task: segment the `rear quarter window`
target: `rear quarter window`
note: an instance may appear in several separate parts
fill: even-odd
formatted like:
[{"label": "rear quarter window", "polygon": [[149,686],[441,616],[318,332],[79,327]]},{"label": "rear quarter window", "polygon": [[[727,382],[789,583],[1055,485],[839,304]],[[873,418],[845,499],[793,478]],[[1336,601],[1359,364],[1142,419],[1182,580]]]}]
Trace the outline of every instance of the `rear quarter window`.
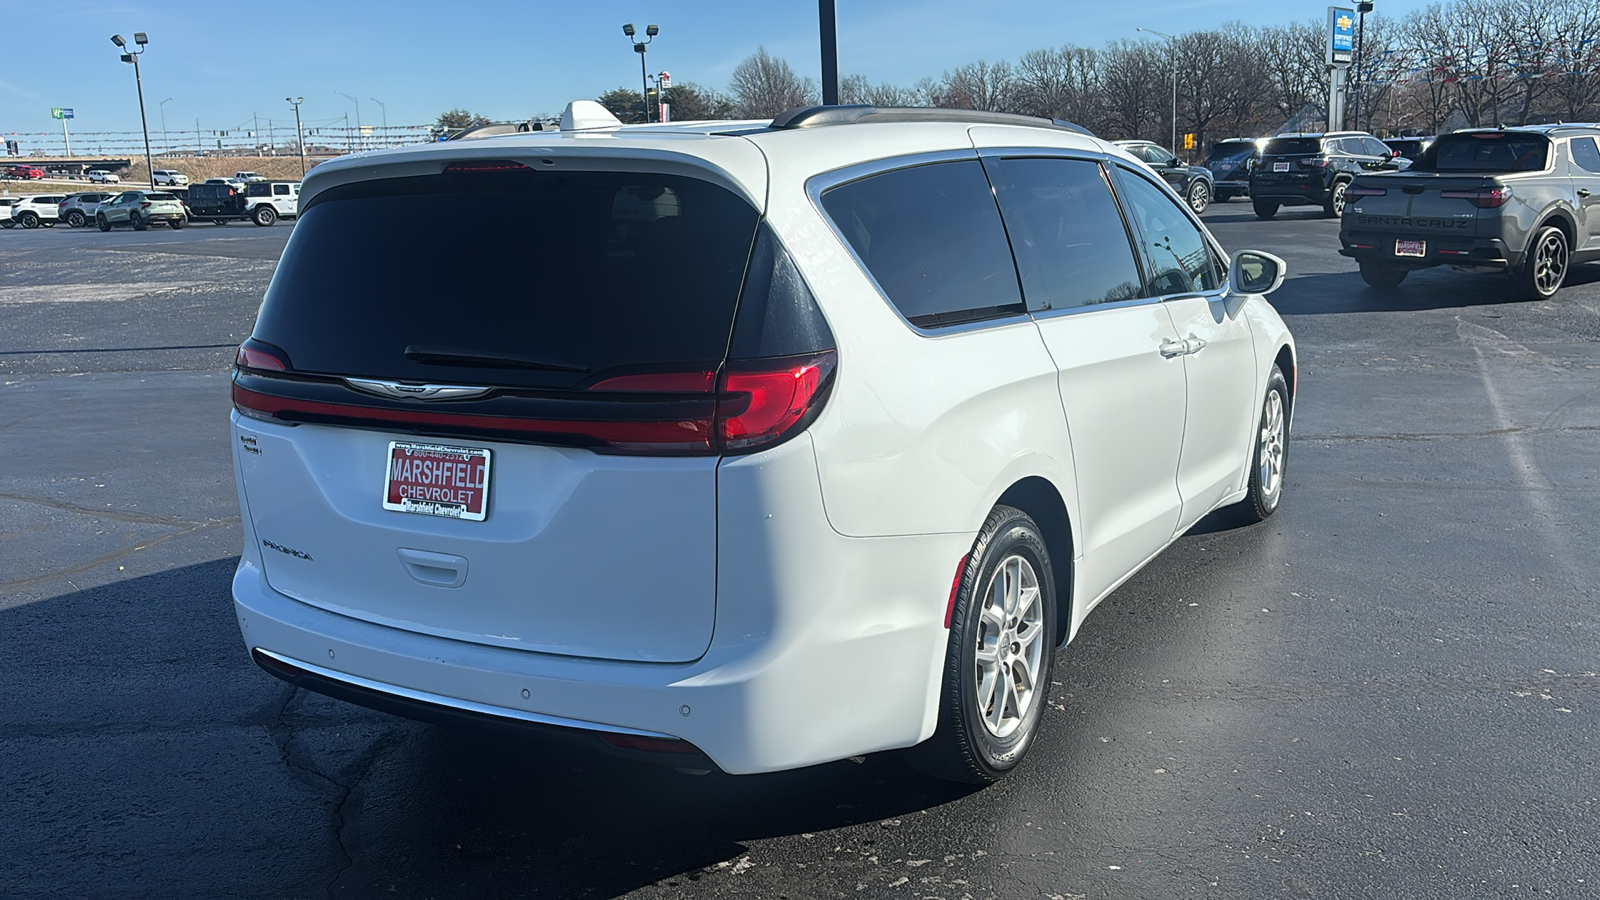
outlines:
[{"label": "rear quarter window", "polygon": [[874,175],[826,190],[821,197],[823,209],[894,307],[913,325],[928,328],[1025,313],[1016,270],[990,184],[977,160],[915,166]]}]

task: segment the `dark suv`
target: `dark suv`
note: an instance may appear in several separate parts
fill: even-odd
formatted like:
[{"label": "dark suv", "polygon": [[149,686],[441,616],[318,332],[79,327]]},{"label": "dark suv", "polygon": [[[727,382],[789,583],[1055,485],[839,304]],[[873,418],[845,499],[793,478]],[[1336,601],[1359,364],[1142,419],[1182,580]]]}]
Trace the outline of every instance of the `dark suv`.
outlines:
[{"label": "dark suv", "polygon": [[1283,205],[1320,205],[1328,218],[1341,216],[1344,206],[1344,191],[1353,177],[1364,172],[1392,171],[1404,168],[1410,164],[1373,135],[1362,132],[1332,132],[1325,134],[1300,134],[1275,136],[1267,141],[1249,179],[1249,188],[1256,215],[1262,219],[1271,219]]},{"label": "dark suv", "polygon": [[1113,143],[1147,164],[1155,173],[1162,177],[1196,214],[1204,212],[1215,194],[1211,170],[1201,166],[1191,166],[1161,146],[1150,141],[1124,140]]},{"label": "dark suv", "polygon": [[1216,202],[1226,202],[1236,196],[1249,196],[1249,174],[1260,155],[1260,149],[1264,141],[1246,138],[1219,140],[1212,147],[1204,163],[1213,176]]}]

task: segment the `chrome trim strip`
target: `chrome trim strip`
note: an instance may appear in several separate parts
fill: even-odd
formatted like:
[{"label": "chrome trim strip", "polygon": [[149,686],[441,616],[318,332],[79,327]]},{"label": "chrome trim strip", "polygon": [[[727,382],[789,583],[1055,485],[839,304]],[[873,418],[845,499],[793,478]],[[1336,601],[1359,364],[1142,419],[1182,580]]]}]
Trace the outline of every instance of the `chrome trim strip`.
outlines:
[{"label": "chrome trim strip", "polygon": [[400,382],[346,377],[342,380],[351,388],[368,393],[393,399],[431,401],[469,399],[483,396],[491,392],[492,388],[472,386],[427,384],[408,384]]},{"label": "chrome trim strip", "polygon": [[661,739],[683,740],[675,735],[553,716],[458,699],[402,687],[328,669],[255,646],[253,650],[278,661],[329,679],[376,691],[444,707],[538,724],[597,732],[604,732]]},{"label": "chrome trim strip", "polygon": [[1057,309],[1041,310],[1032,313],[1032,318],[1039,321],[1044,321],[1065,316],[1159,304],[1163,301],[1158,297],[1147,297],[1109,303],[1081,305]]}]

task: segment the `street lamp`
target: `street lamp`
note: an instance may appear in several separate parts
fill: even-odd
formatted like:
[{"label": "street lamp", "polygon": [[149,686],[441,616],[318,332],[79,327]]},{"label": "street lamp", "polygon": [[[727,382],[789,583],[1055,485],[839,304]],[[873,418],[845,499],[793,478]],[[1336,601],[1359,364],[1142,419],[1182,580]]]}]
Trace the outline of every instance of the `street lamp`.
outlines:
[{"label": "street lamp", "polygon": [[139,49],[134,51],[128,48],[121,34],[114,34],[110,39],[117,47],[125,51],[121,56],[121,60],[134,66],[146,155],[147,171],[149,175],[151,190],[155,189],[152,157],[150,146],[144,101],[142,91],[142,80],[139,64],[139,57],[145,51],[148,40],[147,34],[143,32],[135,32],[134,41]]},{"label": "street lamp", "polygon": [[387,128],[386,105],[384,102],[375,98],[369,98],[373,102],[378,104],[382,110],[383,136],[386,146],[387,144]]},{"label": "street lamp", "polygon": [[1373,11],[1374,5],[1370,0],[1361,0],[1358,4],[1359,21],[1355,60],[1354,123],[1355,130],[1361,130],[1361,109],[1364,84],[1364,23],[1365,15]]},{"label": "street lamp", "polygon": [[[342,92],[334,91],[337,93],[350,100],[354,103],[357,117],[357,133],[360,134],[361,126],[361,115],[359,109],[359,100],[356,98]],[[364,150],[365,143],[363,139],[362,144]]]},{"label": "street lamp", "polygon": [[170,143],[167,136],[167,130],[164,117],[164,104],[174,98],[169,97],[161,101],[158,105],[160,112],[162,127],[164,153],[170,153]]},{"label": "street lamp", "polygon": [[[640,55],[641,69],[641,89],[644,120],[646,124],[650,123],[648,78],[646,62],[647,46],[659,32],[659,27],[653,23],[646,27],[646,39],[642,42],[634,40],[633,45],[634,51]],[[635,26],[631,23],[623,25],[623,32],[629,39],[634,39],[636,35]]]},{"label": "street lamp", "polygon": [[296,121],[297,144],[299,153],[303,179],[306,173],[306,167],[303,129],[301,123],[300,106],[304,99],[303,97],[292,98],[286,97],[286,102],[292,105],[295,113]]},{"label": "street lamp", "polygon": [[1168,40],[1172,50],[1171,59],[1173,74],[1171,140],[1172,144],[1171,149],[1173,155],[1177,157],[1177,98],[1178,62],[1176,48],[1176,38],[1172,35],[1151,29],[1139,27],[1135,31],[1153,34]]}]

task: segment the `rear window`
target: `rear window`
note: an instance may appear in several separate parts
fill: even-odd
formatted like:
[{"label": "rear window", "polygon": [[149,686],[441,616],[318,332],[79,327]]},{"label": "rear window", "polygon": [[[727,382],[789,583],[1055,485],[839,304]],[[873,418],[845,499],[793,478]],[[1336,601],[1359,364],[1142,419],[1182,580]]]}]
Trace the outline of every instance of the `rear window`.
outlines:
[{"label": "rear window", "polygon": [[1412,168],[1421,171],[1498,173],[1542,170],[1546,165],[1550,142],[1544,135],[1510,132],[1483,132],[1442,135],[1422,156]]},{"label": "rear window", "polygon": [[[304,208],[266,295],[253,337],[284,349],[295,371],[430,382],[567,388],[604,370],[722,361],[759,215],[749,203],[723,188],[695,179],[657,174],[532,172],[441,175],[365,182],[329,189]],[[441,227],[417,227],[441,210],[496,210],[496,215],[451,216]]]},{"label": "rear window", "polygon": [[149,193],[145,194],[145,199],[156,201],[165,201],[178,199],[174,194],[164,193]]},{"label": "rear window", "polygon": [[1228,161],[1234,161],[1248,158],[1256,152],[1256,145],[1252,142],[1225,142],[1214,146],[1207,158],[1207,164]]},{"label": "rear window", "polygon": [[1310,137],[1299,138],[1274,138],[1269,140],[1263,150],[1263,154],[1282,155],[1291,155],[1300,154],[1313,155],[1322,152],[1322,142],[1320,138]]},{"label": "rear window", "polygon": [[828,190],[821,198],[826,212],[894,306],[913,325],[926,328],[1025,313],[1017,273],[992,189],[980,163],[975,160],[910,167],[864,178]]}]

